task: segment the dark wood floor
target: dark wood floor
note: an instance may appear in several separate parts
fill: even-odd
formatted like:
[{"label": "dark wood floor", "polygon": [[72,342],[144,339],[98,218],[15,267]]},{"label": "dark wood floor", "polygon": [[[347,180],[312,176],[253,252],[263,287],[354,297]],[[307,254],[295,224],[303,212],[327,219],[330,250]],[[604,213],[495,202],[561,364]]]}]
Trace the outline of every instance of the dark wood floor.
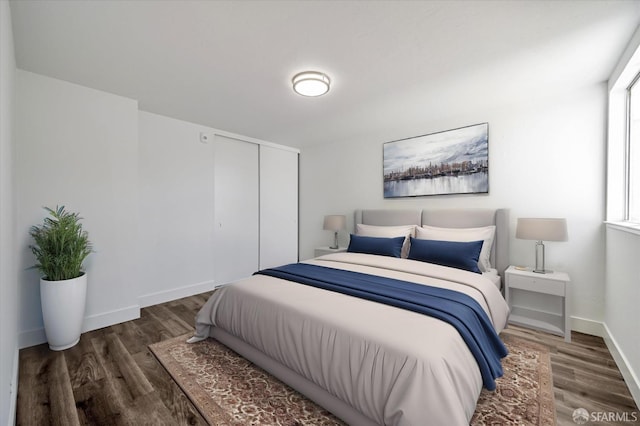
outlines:
[{"label": "dark wood floor", "polygon": [[[78,345],[63,352],[51,352],[45,344],[20,351],[20,362],[17,419],[18,425],[194,425],[207,424],[195,408],[147,348],[149,344],[161,341],[193,330],[194,316],[210,294],[202,294],[142,309],[140,319],[83,334]],[[637,412],[637,408],[615,364],[602,339],[574,332],[569,345],[561,338],[517,327],[511,327],[504,332],[543,343],[550,346],[558,423],[560,425],[575,425],[572,419],[573,410],[582,407],[590,411],[615,412]]]}]

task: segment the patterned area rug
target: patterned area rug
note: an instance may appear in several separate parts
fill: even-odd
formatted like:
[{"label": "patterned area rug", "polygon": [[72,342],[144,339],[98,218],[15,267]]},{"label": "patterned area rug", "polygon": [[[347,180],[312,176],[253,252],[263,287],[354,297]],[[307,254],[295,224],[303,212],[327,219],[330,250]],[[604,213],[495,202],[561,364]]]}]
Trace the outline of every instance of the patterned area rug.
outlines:
[{"label": "patterned area rug", "polygon": [[[193,344],[186,344],[189,334],[151,345],[151,350],[209,423],[215,425],[344,425],[341,421],[324,409],[216,341],[212,339]],[[510,353],[503,361],[504,376],[497,380],[496,392],[490,392],[483,389],[471,425],[555,425],[555,407],[549,353],[546,347],[508,335],[503,337]]]}]

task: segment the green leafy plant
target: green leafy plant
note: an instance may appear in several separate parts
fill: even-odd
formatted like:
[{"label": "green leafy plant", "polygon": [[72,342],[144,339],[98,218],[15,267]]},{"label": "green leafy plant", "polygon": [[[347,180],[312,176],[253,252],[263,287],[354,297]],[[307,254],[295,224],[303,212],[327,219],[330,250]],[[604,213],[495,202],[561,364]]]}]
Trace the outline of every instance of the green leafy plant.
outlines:
[{"label": "green leafy plant", "polygon": [[81,218],[78,214],[65,211],[65,206],[56,206],[55,210],[44,206],[50,216],[45,218],[42,226],[32,226],[29,232],[36,244],[29,246],[35,256],[38,263],[34,267],[42,273],[44,279],[50,281],[68,280],[83,275],[82,266],[83,261],[92,251],[92,246],[88,239],[88,233],[82,229]]}]

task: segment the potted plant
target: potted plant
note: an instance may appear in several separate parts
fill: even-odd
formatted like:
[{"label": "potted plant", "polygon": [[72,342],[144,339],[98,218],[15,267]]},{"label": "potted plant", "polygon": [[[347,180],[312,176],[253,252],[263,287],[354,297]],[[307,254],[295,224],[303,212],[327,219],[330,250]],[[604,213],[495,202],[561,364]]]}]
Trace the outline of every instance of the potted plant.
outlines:
[{"label": "potted plant", "polygon": [[87,275],[82,269],[83,260],[93,251],[87,232],[83,230],[78,213],[67,212],[64,206],[57,206],[55,210],[45,207],[49,215],[41,226],[33,226],[29,231],[34,240],[34,245],[29,246],[38,261],[34,267],[41,272],[40,287],[43,318],[47,340],[52,350],[63,350],[71,347],[78,343],[80,337],[85,310]]}]

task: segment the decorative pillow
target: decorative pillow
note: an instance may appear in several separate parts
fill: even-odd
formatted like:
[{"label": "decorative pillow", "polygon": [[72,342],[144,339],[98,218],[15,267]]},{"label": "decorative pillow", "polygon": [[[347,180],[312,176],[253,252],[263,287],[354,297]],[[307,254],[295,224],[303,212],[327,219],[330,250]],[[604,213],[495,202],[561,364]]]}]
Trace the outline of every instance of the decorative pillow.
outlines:
[{"label": "decorative pillow", "polygon": [[409,237],[415,237],[416,227],[415,225],[394,226],[380,226],[360,224],[356,224],[356,234],[361,236],[378,237],[386,237],[386,238],[403,236],[405,239],[402,249],[401,258],[407,258],[409,250],[410,242]]},{"label": "decorative pillow", "polygon": [[395,257],[401,257],[401,252],[405,237],[388,238],[378,237],[370,237],[351,234],[350,242],[347,251],[348,252],[371,254]]},{"label": "decorative pillow", "polygon": [[416,239],[446,241],[469,242],[481,240],[484,241],[478,264],[480,271],[485,272],[491,269],[490,255],[495,233],[495,226],[491,226],[472,228],[445,228],[430,226],[416,227]]},{"label": "decorative pillow", "polygon": [[483,240],[468,242],[444,241],[434,240],[422,240],[411,238],[411,248],[409,254],[409,259],[422,261],[469,271],[477,273],[482,273],[478,267],[478,261],[483,245]]}]

